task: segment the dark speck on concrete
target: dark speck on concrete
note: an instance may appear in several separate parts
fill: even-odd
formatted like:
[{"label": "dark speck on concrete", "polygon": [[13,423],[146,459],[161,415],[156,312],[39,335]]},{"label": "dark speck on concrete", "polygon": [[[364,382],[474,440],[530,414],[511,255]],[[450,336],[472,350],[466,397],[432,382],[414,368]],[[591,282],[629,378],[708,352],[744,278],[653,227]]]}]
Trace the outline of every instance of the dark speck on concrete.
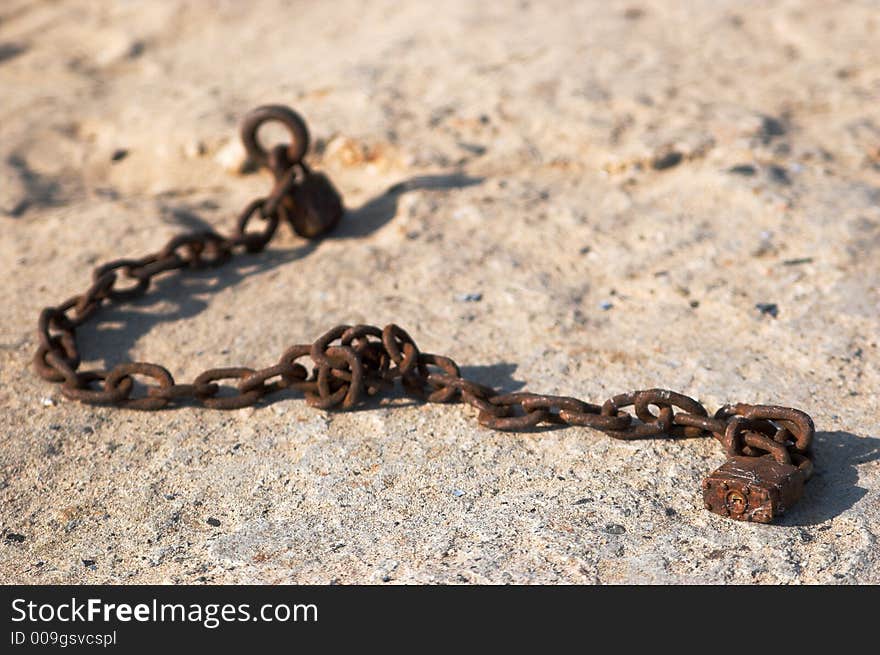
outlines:
[{"label": "dark speck on concrete", "polygon": [[139,57],[144,51],[147,45],[142,41],[139,40],[132,43],[128,53],[128,57],[133,59]]},{"label": "dark speck on concrete", "polygon": [[21,54],[26,51],[26,47],[24,45],[15,43],[2,43],[0,46],[0,62],[9,59],[11,59]]},{"label": "dark speck on concrete", "polygon": [[772,181],[778,184],[785,185],[791,185],[791,180],[786,169],[780,166],[773,165],[768,168],[769,177]]},{"label": "dark speck on concrete", "polygon": [[728,169],[728,172],[732,174],[745,176],[750,177],[756,174],[757,170],[754,165],[748,164],[740,164],[732,167]]},{"label": "dark speck on concrete", "polygon": [[462,142],[458,142],[459,147],[476,156],[480,156],[484,155],[487,151],[486,147],[478,144]]},{"label": "dark speck on concrete", "polygon": [[792,149],[790,143],[784,142],[780,142],[775,145],[773,149],[773,153],[778,156],[783,157],[790,155]]},{"label": "dark speck on concrete", "polygon": [[87,559],[83,559],[82,562],[85,567],[89,568],[93,568],[97,565],[95,560]]},{"label": "dark speck on concrete", "polygon": [[209,517],[206,522],[210,525],[214,527],[218,527],[221,525],[221,521],[218,519],[213,517]]},{"label": "dark speck on concrete", "polygon": [[755,308],[763,315],[768,315],[774,318],[778,318],[779,309],[777,304],[773,303],[756,303]]},{"label": "dark speck on concrete", "polygon": [[10,532],[5,535],[5,540],[9,542],[17,543],[21,543],[25,541],[25,536],[21,534],[15,533]]},{"label": "dark speck on concrete", "polygon": [[116,200],[120,198],[120,193],[115,189],[108,187],[95,187],[94,192],[97,196],[111,200]]},{"label": "dark speck on concrete", "polygon": [[618,535],[624,534],[626,531],[625,527],[619,524],[609,524],[605,526],[604,531],[609,534]]},{"label": "dark speck on concrete", "polygon": [[662,170],[674,167],[681,163],[683,156],[680,152],[672,151],[654,159],[651,164],[653,169],[658,170]]},{"label": "dark speck on concrete", "polygon": [[671,517],[673,517],[677,515],[677,513],[675,509],[671,507],[666,507],[665,512],[666,516]]},{"label": "dark speck on concrete", "polygon": [[786,127],[782,121],[774,117],[768,116],[763,116],[760,134],[762,141],[766,144],[770,142],[773,138],[784,135],[787,132]]},{"label": "dark speck on concrete", "polygon": [[120,161],[126,158],[128,154],[128,150],[124,149],[117,149],[112,153],[111,157],[111,161],[116,162]]}]

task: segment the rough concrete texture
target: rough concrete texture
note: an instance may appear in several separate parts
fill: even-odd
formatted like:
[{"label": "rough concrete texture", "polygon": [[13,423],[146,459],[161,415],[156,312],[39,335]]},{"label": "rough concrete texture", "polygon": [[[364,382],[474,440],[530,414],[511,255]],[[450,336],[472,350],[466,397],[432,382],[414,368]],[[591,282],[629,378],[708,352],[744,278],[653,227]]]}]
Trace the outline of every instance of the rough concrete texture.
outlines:
[{"label": "rough concrete texture", "polygon": [[[827,583],[880,582],[878,318],[880,314],[880,16],[875,2],[411,2],[34,2],[9,0],[0,7],[0,193],[2,236],[0,580],[23,583],[261,582],[468,583]],[[621,391],[660,385],[699,397],[712,411],[729,400],[801,406],[815,418],[817,474],[798,507],[775,526],[734,523],[702,510],[699,480],[725,460],[714,440],[617,441],[583,427],[512,435],[480,428],[470,408],[393,401],[346,413],[318,412],[292,396],[256,409],[222,412],[191,407],[154,413],[90,407],[66,400],[29,368],[38,311],[85,289],[93,266],[114,257],[152,253],[176,232],[206,224],[230,231],[237,211],[270,184],[265,174],[237,174],[236,121],[251,107],[271,101],[291,104],[307,117],[317,143],[313,163],[332,176],[351,210],[334,238],[310,245],[285,232],[266,255],[242,257],[221,270],[165,278],[145,300],[104,310],[104,321],[80,330],[87,363],[108,366],[133,358],[164,363],[181,382],[214,365],[270,365],[287,344],[310,341],[337,322],[401,323],[426,351],[450,354],[480,383],[602,400]]]}]

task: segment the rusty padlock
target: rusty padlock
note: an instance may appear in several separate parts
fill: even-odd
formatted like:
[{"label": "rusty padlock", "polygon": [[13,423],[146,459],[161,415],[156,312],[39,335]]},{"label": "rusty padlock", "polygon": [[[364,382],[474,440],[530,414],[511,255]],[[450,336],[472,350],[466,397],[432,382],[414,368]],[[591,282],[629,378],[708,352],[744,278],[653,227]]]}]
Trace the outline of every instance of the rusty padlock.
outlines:
[{"label": "rusty padlock", "polygon": [[[278,208],[298,235],[308,238],[316,238],[332,230],[339,222],[344,212],[341,196],[327,177],[323,174],[312,172],[303,160],[308,150],[310,138],[306,123],[298,113],[283,105],[264,105],[253,110],[246,116],[241,125],[241,138],[249,158],[258,165],[269,169],[276,178],[276,188],[268,204]],[[261,145],[257,135],[259,128],[267,122],[278,122],[288,130],[291,136],[290,144],[279,144],[267,150]]]},{"label": "rusty padlock", "polygon": [[292,206],[285,204],[288,220],[298,235],[308,238],[316,238],[332,230],[339,222],[344,212],[341,196],[326,175],[311,171],[304,163],[300,163],[303,173],[303,179],[292,188]]},{"label": "rusty padlock", "polygon": [[794,505],[802,495],[807,475],[802,468],[778,462],[770,455],[756,457],[734,456],[703,481],[702,485],[705,508],[715,513],[737,520],[769,523]]}]

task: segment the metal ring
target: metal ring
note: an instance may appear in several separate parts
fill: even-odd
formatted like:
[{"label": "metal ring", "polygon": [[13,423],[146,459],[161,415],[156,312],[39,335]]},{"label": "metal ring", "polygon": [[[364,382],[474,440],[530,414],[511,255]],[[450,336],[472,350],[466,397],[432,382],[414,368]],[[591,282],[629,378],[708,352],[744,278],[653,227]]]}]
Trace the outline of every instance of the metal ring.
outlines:
[{"label": "metal ring", "polygon": [[[353,326],[345,325],[339,325],[328,331],[317,339],[311,346],[309,353],[312,360],[319,366],[325,366],[331,364],[327,356],[326,351],[331,348],[330,344],[334,341],[338,339],[349,330]],[[343,346],[353,354],[353,349]]]},{"label": "metal ring", "polygon": [[[106,278],[104,277],[111,272],[114,276],[106,290],[106,297],[113,301],[127,301],[142,295],[149,289],[150,279],[138,278],[131,274],[131,270],[143,265],[145,262],[139,259],[119,259],[96,268],[93,275],[95,281],[93,287],[104,288]],[[122,289],[113,288],[120,279],[119,272],[127,273],[126,277],[137,282],[132,286]]]},{"label": "metal ring", "polygon": [[[647,405],[643,405],[643,412],[652,417],[652,421],[636,425],[632,425],[625,430],[609,432],[609,436],[619,439],[637,439],[668,434],[673,425],[674,412],[671,404],[658,405],[659,415],[655,417],[647,409]],[[634,391],[616,395],[604,403],[601,410],[602,416],[613,416],[618,414],[622,407],[634,405],[642,391]],[[647,404],[655,404],[651,402]]]},{"label": "metal ring", "polygon": [[[398,366],[402,375],[408,378],[416,378],[427,382],[435,389],[427,395],[427,401],[442,403],[451,401],[457,396],[464,383],[469,384],[469,391],[489,396],[495,393],[493,389],[467,382],[462,379],[458,365],[451,358],[427,353],[419,353],[413,344],[404,342],[403,347],[405,355]],[[438,367],[443,373],[432,373],[428,370],[428,366]],[[417,375],[411,374],[412,368],[417,368]],[[417,362],[415,367],[408,364],[411,360]]]},{"label": "metal ring", "polygon": [[257,372],[252,369],[241,367],[230,367],[213,369],[203,372],[192,383],[194,387],[199,387],[201,392],[197,392],[195,396],[204,406],[214,409],[237,409],[253,405],[260,400],[262,394],[259,388],[244,392],[236,388],[236,394],[232,396],[217,397],[216,395],[219,390],[219,384],[216,390],[212,388],[211,396],[204,394],[211,383],[226,379],[234,379],[243,380]]},{"label": "metal ring", "polygon": [[691,415],[708,416],[706,409],[698,401],[679,393],[664,389],[650,389],[640,391],[635,394],[633,404],[637,417],[646,424],[654,421],[659,417],[649,410],[649,405],[653,405],[659,408],[669,405],[678,408]]},{"label": "metal ring", "polygon": [[808,452],[815,433],[815,428],[811,417],[803,411],[792,408],[770,405],[754,405],[739,403],[732,408],[737,413],[751,420],[758,420],[762,419],[771,421],[789,430],[795,439],[795,448],[797,452],[802,453]]},{"label": "metal ring", "polygon": [[306,399],[308,404],[319,409],[331,409],[342,403],[344,407],[350,407],[353,401],[349,401],[351,390],[351,382],[344,382],[334,392],[330,387],[330,376],[333,368],[328,364],[319,366],[316,384],[317,382],[317,393],[306,393]]},{"label": "metal ring", "polygon": [[545,409],[538,409],[518,416],[497,416],[492,413],[481,411],[478,415],[478,422],[482,425],[489,428],[501,431],[518,431],[536,427],[540,423],[550,420],[550,411]]},{"label": "metal ring", "polygon": [[105,388],[110,389],[118,388],[124,380],[129,379],[135,375],[139,375],[150,378],[158,382],[158,386],[148,387],[147,397],[131,398],[127,396],[121,401],[121,405],[126,408],[142,410],[157,410],[168,404],[169,399],[157,393],[150,393],[154,390],[166,389],[174,386],[174,379],[168,370],[159,365],[142,362],[130,362],[117,365],[108,373],[105,379]]},{"label": "metal ring", "polygon": [[375,326],[363,324],[359,324],[352,326],[345,332],[341,338],[342,345],[348,345],[355,339],[366,336],[372,336],[381,339],[382,335],[382,330]]},{"label": "metal ring", "polygon": [[253,110],[246,115],[241,124],[240,134],[244,146],[249,157],[264,167],[269,167],[269,156],[267,151],[259,142],[257,135],[258,130],[264,123],[274,121],[279,122],[287,128],[291,135],[292,139],[287,151],[288,157],[292,163],[300,162],[308,150],[310,139],[309,133],[305,122],[301,116],[290,108],[280,105],[264,105]]},{"label": "metal ring", "polygon": [[79,366],[80,362],[78,353],[73,360],[66,356],[56,349],[48,349],[41,345],[34,358],[34,363],[39,374],[46,380],[69,383],[73,385],[77,384],[78,376],[76,370]]},{"label": "metal ring", "polygon": [[66,380],[61,387],[62,395],[71,399],[90,404],[109,404],[118,403],[128,398],[133,387],[132,377],[124,377],[120,379],[118,386],[111,388],[106,387],[102,390],[94,390],[89,387],[93,382],[104,382],[108,375],[106,371],[93,370],[77,373],[76,387],[73,380]]},{"label": "metal ring", "polygon": [[[243,379],[239,384],[239,390],[244,393],[257,389],[264,395],[287,387],[292,382],[305,380],[308,375],[306,368],[299,364],[283,362],[259,371]],[[280,377],[280,380],[265,384],[272,377]]]},{"label": "metal ring", "polygon": [[266,202],[266,198],[258,198],[247,205],[238,217],[236,232],[241,242],[249,253],[259,253],[268,243],[274,235],[279,223],[278,213],[270,213],[263,217],[267,224],[266,228],[259,232],[245,232],[252,216],[260,209],[261,214]]},{"label": "metal ring", "polygon": [[387,324],[382,331],[382,338],[384,346],[394,363],[400,365],[405,356],[401,351],[402,346],[407,343],[411,344],[418,354],[418,348],[415,342],[407,332],[395,324]]},{"label": "metal ring", "polygon": [[745,431],[742,436],[743,441],[748,445],[754,448],[770,453],[774,460],[781,464],[791,464],[791,456],[786,447],[767,436],[757,432]]},{"label": "metal ring", "polygon": [[564,409],[559,410],[559,417],[564,421],[570,425],[587,427],[601,431],[612,432],[618,432],[628,429],[632,423],[632,416],[628,413],[618,409],[615,415],[607,415],[599,413],[585,412],[575,412]]}]

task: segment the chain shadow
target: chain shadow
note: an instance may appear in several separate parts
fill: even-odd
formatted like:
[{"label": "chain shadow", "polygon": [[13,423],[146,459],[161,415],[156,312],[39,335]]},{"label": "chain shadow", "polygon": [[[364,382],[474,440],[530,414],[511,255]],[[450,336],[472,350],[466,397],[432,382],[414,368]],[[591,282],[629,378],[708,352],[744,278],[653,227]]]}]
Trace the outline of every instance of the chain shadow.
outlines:
[{"label": "chain shadow", "polygon": [[868,491],[858,485],[858,465],[880,460],[880,438],[866,436],[862,437],[843,431],[817,432],[813,446],[815,456],[816,470],[812,478],[805,488],[804,496],[792,510],[784,515],[780,525],[791,526],[815,526],[834,518],[854,506]]},{"label": "chain shadow", "polygon": [[382,227],[396,215],[399,198],[406,192],[418,190],[446,190],[464,188],[481,184],[485,178],[469,176],[459,172],[456,173],[416,176],[395,184],[390,187],[383,193],[366,202],[357,209],[347,210],[344,218],[332,235],[333,238],[348,239],[365,237]]},{"label": "chain shadow", "polygon": [[123,361],[131,361],[134,347],[138,340],[159,324],[194,317],[208,307],[212,295],[238,283],[248,276],[267,271],[304,258],[318,246],[310,242],[294,248],[279,250],[268,250],[258,255],[242,254],[219,268],[184,271],[182,275],[170,275],[156,278],[150,291],[144,296],[124,303],[105,306],[95,323],[87,323],[78,331],[82,352],[88,357],[93,353],[100,353],[101,368],[109,370]]},{"label": "chain shadow", "polygon": [[[14,206],[5,209],[4,213],[13,218],[21,217],[25,212],[34,207],[53,207],[62,204],[61,192],[63,187],[57,178],[41,174],[34,170],[23,155],[14,152],[7,158],[6,163],[18,178],[24,190],[23,196],[18,200]],[[0,57],[2,57],[2,46],[0,46]]]},{"label": "chain shadow", "polygon": [[513,374],[518,367],[515,363],[501,362],[497,364],[460,366],[460,369],[463,377],[476,383],[491,387],[504,394],[522,390],[527,384],[523,381],[514,379]]},{"label": "chain shadow", "polygon": [[[109,370],[118,363],[131,360],[135,344],[157,324],[191,318],[208,308],[211,296],[238,283],[248,276],[268,271],[304,258],[318,247],[320,240],[311,240],[292,248],[282,249],[270,248],[257,255],[245,254],[239,255],[220,267],[181,272],[155,278],[151,291],[141,297],[124,303],[105,306],[95,322],[85,323],[78,333],[81,350],[89,360],[91,353],[100,353],[98,360],[102,368]],[[363,238],[378,230],[396,215],[399,197],[405,192],[421,189],[449,189],[480,184],[483,179],[454,174],[417,176],[396,184],[356,209],[347,210],[341,225],[327,238]],[[160,204],[159,209],[163,221],[194,231],[213,229],[213,225],[201,217],[197,209],[184,205]]]}]

